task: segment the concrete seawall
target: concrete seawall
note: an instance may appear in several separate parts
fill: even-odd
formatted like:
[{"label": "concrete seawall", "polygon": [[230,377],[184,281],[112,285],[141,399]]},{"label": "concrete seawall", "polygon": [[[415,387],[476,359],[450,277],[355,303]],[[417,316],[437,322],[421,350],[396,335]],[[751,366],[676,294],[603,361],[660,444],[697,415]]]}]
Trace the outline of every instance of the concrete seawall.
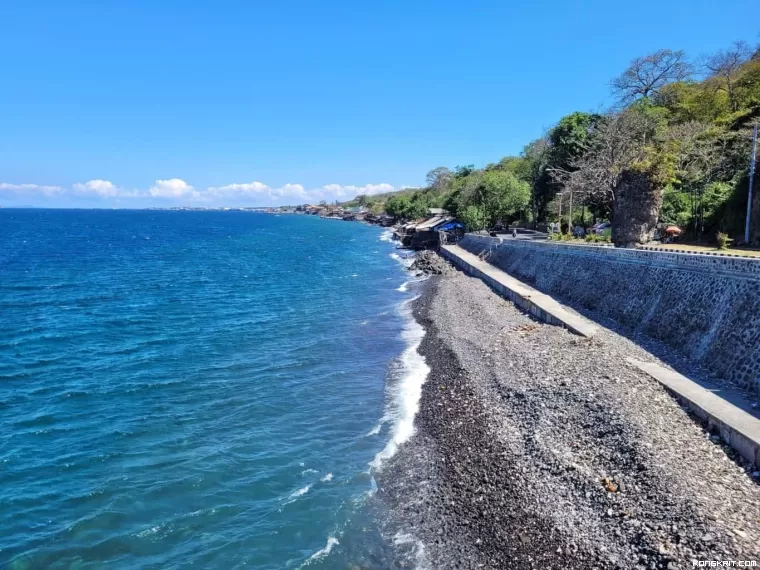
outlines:
[{"label": "concrete seawall", "polygon": [[465,250],[485,258],[488,262],[541,291],[581,306],[595,315],[612,319],[629,329],[662,341],[684,355],[723,377],[756,392],[760,392],[760,260],[652,251],[647,251],[493,238],[468,234],[459,244]]}]

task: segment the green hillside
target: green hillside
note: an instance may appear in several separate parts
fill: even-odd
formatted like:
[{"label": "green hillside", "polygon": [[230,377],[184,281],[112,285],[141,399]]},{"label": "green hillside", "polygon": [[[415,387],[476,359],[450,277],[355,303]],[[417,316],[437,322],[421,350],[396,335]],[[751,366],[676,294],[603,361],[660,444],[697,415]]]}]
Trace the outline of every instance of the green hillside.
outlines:
[{"label": "green hillside", "polygon": [[[694,61],[681,51],[662,50],[636,59],[610,83],[617,105],[609,111],[598,113],[579,111],[561,118],[545,135],[526,144],[519,156],[509,156],[479,169],[473,166],[439,167],[427,174],[426,187],[372,196],[360,196],[350,202],[404,218],[414,218],[430,207],[446,207],[474,229],[489,227],[498,221],[512,222],[518,219],[532,224],[569,219],[571,202],[573,224],[602,219],[611,220],[621,243],[643,239],[634,227],[648,228],[658,221],[680,225],[695,239],[713,239],[718,230],[738,239],[742,236],[747,197],[751,126],[760,119],[760,50],[739,41],[725,50]],[[756,203],[756,221],[753,225],[753,241],[760,240],[760,206]]]}]

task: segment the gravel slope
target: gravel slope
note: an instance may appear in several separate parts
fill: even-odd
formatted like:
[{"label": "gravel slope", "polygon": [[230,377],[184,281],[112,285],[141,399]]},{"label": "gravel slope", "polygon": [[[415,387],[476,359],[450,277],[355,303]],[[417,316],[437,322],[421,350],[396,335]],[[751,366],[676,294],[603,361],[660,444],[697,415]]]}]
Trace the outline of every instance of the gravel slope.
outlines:
[{"label": "gravel slope", "polygon": [[420,349],[431,368],[416,421],[417,433],[378,475],[379,495],[425,548],[421,566],[432,568],[691,568],[693,559],[760,560],[760,486],[756,478],[705,432],[655,381],[624,363],[626,356],[655,361],[651,354],[607,329],[590,341],[536,321],[495,294],[480,281],[457,273],[430,279],[417,303],[416,317],[428,330]]}]

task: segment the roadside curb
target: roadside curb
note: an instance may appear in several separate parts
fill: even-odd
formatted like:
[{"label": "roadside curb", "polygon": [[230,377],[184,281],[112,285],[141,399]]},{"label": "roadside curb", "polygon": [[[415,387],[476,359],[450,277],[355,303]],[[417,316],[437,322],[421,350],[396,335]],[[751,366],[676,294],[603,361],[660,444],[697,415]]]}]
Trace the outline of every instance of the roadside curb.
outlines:
[{"label": "roadside curb", "polygon": [[649,246],[641,245],[634,248],[640,250],[667,253],[676,253],[693,255],[708,256],[721,257],[740,258],[752,260],[757,258],[740,254],[720,251],[710,251],[688,250],[680,250],[655,246]]},{"label": "roadside curb", "polygon": [[532,288],[460,247],[454,245],[440,247],[441,255],[469,275],[479,278],[500,294],[539,319],[550,324],[561,326],[580,336],[591,338],[596,334],[599,328],[588,320],[569,311],[551,297]]},{"label": "roadside curb", "polygon": [[760,467],[760,421],[751,415],[679,373],[656,364],[636,360],[629,357],[625,361],[652,377],[683,401],[694,414],[720,433],[721,438],[744,458],[753,463],[756,467]]}]

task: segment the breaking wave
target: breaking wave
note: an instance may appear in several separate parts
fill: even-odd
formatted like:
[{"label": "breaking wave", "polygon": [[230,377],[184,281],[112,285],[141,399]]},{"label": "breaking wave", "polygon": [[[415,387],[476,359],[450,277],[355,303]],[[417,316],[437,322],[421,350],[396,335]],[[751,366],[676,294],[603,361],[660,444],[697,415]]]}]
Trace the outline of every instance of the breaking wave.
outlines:
[{"label": "breaking wave", "polygon": [[336,545],[340,545],[338,539],[333,536],[329,536],[327,540],[326,546],[311,555],[299,568],[302,568],[314,562],[323,558],[329,554]]},{"label": "breaking wave", "polygon": [[312,485],[310,484],[305,486],[298,489],[289,495],[284,503],[285,505],[289,504],[293,502],[303,495],[305,495],[311,489]]},{"label": "breaking wave", "polygon": [[387,416],[394,419],[390,439],[383,450],[378,453],[370,464],[372,468],[379,469],[383,461],[393,456],[400,445],[409,439],[414,434],[414,420],[418,410],[423,385],[426,380],[430,370],[423,356],[419,354],[418,349],[424,335],[424,329],[414,318],[412,312],[412,302],[416,299],[411,299],[402,304],[401,311],[407,321],[402,336],[408,345],[398,360],[398,380],[389,382],[389,396]]}]

